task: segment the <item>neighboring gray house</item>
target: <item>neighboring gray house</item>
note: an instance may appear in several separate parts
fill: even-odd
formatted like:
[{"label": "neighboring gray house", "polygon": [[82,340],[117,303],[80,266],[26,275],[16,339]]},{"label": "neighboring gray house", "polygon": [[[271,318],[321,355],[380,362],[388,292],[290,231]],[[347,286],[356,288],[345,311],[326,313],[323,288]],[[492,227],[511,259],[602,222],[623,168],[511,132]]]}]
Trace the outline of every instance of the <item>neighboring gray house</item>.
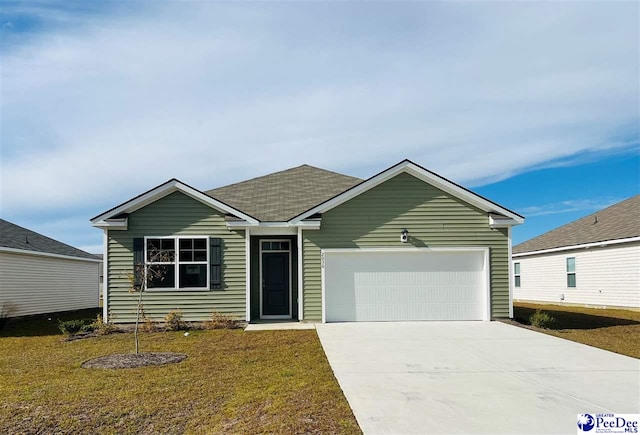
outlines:
[{"label": "neighboring gray house", "polygon": [[101,260],[88,253],[4,220],[0,219],[0,308],[12,306],[11,316],[19,316],[98,307],[98,293],[99,265]]},{"label": "neighboring gray house", "polygon": [[625,307],[640,308],[640,195],[635,196],[522,243],[513,248],[514,298],[518,300],[562,304],[572,304],[603,307]]},{"label": "neighboring gray house", "polygon": [[[524,222],[521,216],[406,159],[366,181],[305,165],[204,192],[172,179],[91,219],[93,225],[104,230],[105,256],[104,315],[114,322],[132,322],[135,318],[137,294],[129,292],[131,282],[128,278],[139,265],[160,273],[163,277],[150,279],[144,301],[144,315],[160,321],[170,310],[180,309],[187,321],[205,320],[214,311],[249,321],[264,319],[286,319],[305,321],[485,320],[512,317],[509,263],[511,226]],[[137,285],[143,285],[141,276],[136,277]]]}]

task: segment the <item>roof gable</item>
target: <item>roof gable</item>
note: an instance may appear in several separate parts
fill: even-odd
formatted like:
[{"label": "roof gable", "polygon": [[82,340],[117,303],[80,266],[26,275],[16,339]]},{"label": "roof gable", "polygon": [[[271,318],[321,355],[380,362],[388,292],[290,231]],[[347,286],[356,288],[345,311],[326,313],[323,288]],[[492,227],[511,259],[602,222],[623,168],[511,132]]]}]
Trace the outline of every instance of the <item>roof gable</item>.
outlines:
[{"label": "roof gable", "polygon": [[361,179],[307,165],[302,165],[297,167],[259,177],[245,181],[206,191],[205,193],[253,216],[263,222],[284,222],[318,204],[360,183]]},{"label": "roof gable", "polygon": [[309,222],[304,220],[329,210],[382,183],[402,173],[407,173],[431,185],[460,200],[489,214],[490,225],[494,228],[517,225],[525,221],[522,216],[432,172],[408,160],[404,160],[390,168],[364,181],[360,179],[307,165],[303,165],[241,182],[202,192],[175,179],[170,180],[146,192],[91,219],[94,226],[102,228],[127,229],[127,215],[174,192],[179,191],[228,215],[229,225],[234,224],[233,220],[238,219],[242,225],[266,225],[299,226]]},{"label": "roof gable", "polygon": [[510,225],[524,223],[524,218],[516,213],[497,204],[408,160],[404,160],[395,165],[335,196],[307,210],[291,219],[290,223],[295,224],[317,213],[323,213],[373,188],[402,173],[407,173],[475,207],[488,213],[501,215],[511,220]]},{"label": "roof gable", "polygon": [[91,219],[92,224],[100,227],[100,223],[119,216],[123,214],[129,214],[174,192],[179,191],[192,198],[218,210],[224,213],[231,214],[248,222],[253,223],[259,222],[253,216],[236,209],[221,201],[211,197],[200,191],[176,179],[171,179],[164,183]]},{"label": "roof gable", "polygon": [[38,233],[22,227],[2,219],[0,219],[0,250],[9,251],[30,251],[34,253],[45,254],[51,254],[64,257],[74,257],[99,261],[97,257],[91,254]]},{"label": "roof gable", "polygon": [[517,245],[513,249],[513,254],[518,254],[593,243],[632,238],[640,236],[640,194],[615,204],[609,207],[574,221]]}]

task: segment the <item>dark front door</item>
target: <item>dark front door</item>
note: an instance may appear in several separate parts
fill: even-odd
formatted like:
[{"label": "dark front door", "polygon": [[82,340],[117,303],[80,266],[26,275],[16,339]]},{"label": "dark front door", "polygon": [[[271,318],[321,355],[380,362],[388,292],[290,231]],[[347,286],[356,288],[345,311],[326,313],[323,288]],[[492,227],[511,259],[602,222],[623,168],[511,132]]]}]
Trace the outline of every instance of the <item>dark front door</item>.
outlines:
[{"label": "dark front door", "polygon": [[262,316],[290,316],[290,284],[289,261],[289,252],[262,252]]}]

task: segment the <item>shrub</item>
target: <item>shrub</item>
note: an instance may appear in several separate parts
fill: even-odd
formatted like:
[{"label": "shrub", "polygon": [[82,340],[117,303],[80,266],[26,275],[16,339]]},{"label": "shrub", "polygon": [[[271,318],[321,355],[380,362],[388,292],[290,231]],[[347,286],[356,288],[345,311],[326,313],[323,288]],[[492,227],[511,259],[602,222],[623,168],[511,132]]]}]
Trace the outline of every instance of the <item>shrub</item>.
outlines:
[{"label": "shrub", "polygon": [[181,330],[186,329],[187,325],[182,319],[183,314],[182,314],[181,310],[172,310],[165,316],[165,326],[167,330],[172,331],[177,331]]},{"label": "shrub", "polygon": [[140,330],[147,333],[154,332],[158,331],[158,327],[156,323],[149,317],[145,316],[143,317],[142,318],[142,322],[139,326]]},{"label": "shrub", "polygon": [[529,321],[532,326],[540,328],[547,328],[556,321],[550,314],[539,309],[537,309],[534,314],[530,316]]},{"label": "shrub", "polygon": [[213,311],[211,314],[210,319],[206,320],[203,324],[204,329],[235,329],[239,327],[238,322],[230,316],[219,313],[220,312]]},{"label": "shrub", "polygon": [[93,331],[98,335],[105,335],[119,331],[119,328],[112,324],[103,322],[102,315],[98,314],[94,322],[90,325]]},{"label": "shrub", "polygon": [[71,336],[76,334],[82,330],[85,325],[84,320],[76,319],[75,320],[59,321],[58,324],[60,331],[66,335]]},{"label": "shrub", "polygon": [[94,327],[93,323],[84,323],[80,329],[81,332],[90,332],[94,331],[95,327]]}]

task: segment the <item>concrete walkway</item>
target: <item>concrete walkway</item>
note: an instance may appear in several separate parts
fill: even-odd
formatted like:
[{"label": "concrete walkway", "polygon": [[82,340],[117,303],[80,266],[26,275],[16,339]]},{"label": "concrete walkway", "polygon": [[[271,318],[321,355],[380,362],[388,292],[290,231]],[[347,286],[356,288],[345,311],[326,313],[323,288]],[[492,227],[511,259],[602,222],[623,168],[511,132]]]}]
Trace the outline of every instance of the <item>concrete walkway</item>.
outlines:
[{"label": "concrete walkway", "polygon": [[367,434],[427,433],[432,434],[552,434],[577,433],[576,414],[605,412],[640,413],[640,360],[620,355],[498,322],[407,322],[403,323],[355,323],[317,324],[316,328],[327,357],[363,431]]},{"label": "concrete walkway", "polygon": [[245,327],[245,331],[255,331],[278,330],[302,330],[315,329],[315,323],[308,323],[285,321],[273,321],[269,322],[250,323]]}]

